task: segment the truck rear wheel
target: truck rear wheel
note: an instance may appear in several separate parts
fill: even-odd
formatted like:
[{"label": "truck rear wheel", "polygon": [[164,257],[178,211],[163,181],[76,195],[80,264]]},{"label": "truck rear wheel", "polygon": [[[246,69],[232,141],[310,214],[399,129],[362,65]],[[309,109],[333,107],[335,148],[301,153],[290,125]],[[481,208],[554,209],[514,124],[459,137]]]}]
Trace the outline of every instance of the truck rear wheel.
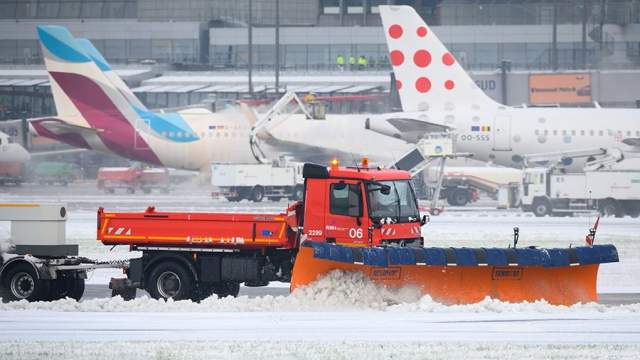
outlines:
[{"label": "truck rear wheel", "polygon": [[1,285],[3,286],[2,296],[4,302],[13,301],[26,300],[30,302],[44,300],[49,296],[49,282],[44,280],[39,279],[37,274],[33,267],[26,263],[20,263],[9,269]]},{"label": "truck rear wheel", "polygon": [[614,199],[605,199],[600,203],[599,210],[602,216],[609,217],[607,216],[623,217],[624,213],[619,203]]},{"label": "truck rear wheel", "polygon": [[159,264],[154,267],[147,278],[146,289],[153,298],[158,299],[167,299],[171,298],[175,300],[179,300],[190,299],[193,291],[193,278],[191,273],[181,265],[175,262],[167,261]]},{"label": "truck rear wheel", "polygon": [[467,190],[462,189],[456,189],[455,191],[451,192],[447,198],[447,202],[452,206],[465,206],[469,201],[470,197]]},{"label": "truck rear wheel", "polygon": [[551,207],[549,201],[548,201],[544,199],[535,199],[532,205],[532,211],[536,217],[543,217],[551,213]]},{"label": "truck rear wheel", "polygon": [[262,187],[260,186],[255,186],[252,191],[251,194],[251,200],[255,202],[260,202],[263,200],[264,196],[264,191]]},{"label": "truck rear wheel", "polygon": [[198,302],[207,298],[215,294],[220,298],[231,296],[236,297],[239,295],[240,284],[236,282],[225,282],[203,284],[201,283],[196,291],[195,290],[192,296],[192,300]]}]

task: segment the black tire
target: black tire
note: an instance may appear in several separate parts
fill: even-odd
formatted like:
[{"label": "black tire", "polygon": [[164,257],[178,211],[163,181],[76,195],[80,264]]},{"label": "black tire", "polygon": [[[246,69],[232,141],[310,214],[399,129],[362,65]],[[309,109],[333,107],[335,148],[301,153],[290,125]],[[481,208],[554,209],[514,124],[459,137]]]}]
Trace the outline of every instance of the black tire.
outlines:
[{"label": "black tire", "polygon": [[85,289],[85,283],[84,279],[70,278],[58,278],[60,279],[51,280],[50,284],[48,300],[54,301],[65,298],[71,298],[79,301],[82,297],[84,293]]},{"label": "black tire", "polygon": [[252,191],[251,194],[251,200],[255,202],[260,202],[263,200],[264,196],[264,191],[262,187],[260,186],[255,186]]},{"label": "black tire", "polygon": [[148,293],[155,299],[167,299],[171,298],[175,300],[181,300],[190,299],[194,289],[194,282],[192,273],[182,265],[175,262],[167,261],[154,266],[147,277],[147,282],[145,287]]},{"label": "black tire", "polygon": [[37,273],[31,265],[24,263],[16,265],[9,269],[1,284],[3,289],[2,293],[4,302],[24,300],[31,302],[45,300],[49,297],[49,281],[39,279]]},{"label": "black tire", "polygon": [[236,298],[239,294],[240,284],[236,282],[231,282],[225,281],[227,282],[223,282],[217,283],[213,285],[213,292],[220,298],[231,296]]},{"label": "black tire", "polygon": [[601,201],[599,205],[599,211],[602,216],[607,217],[612,216],[619,217],[623,217],[624,215],[623,209],[617,201],[613,199],[606,199]]},{"label": "black tire", "polygon": [[136,288],[127,288],[120,291],[113,289],[111,295],[112,297],[121,296],[124,301],[129,301],[135,299],[137,290]]},{"label": "black tire", "polygon": [[293,196],[293,200],[295,200],[299,201],[303,200],[304,194],[304,190],[303,186],[299,185],[297,185],[294,190]]},{"label": "black tire", "polygon": [[633,218],[636,218],[640,216],[640,201],[627,201],[623,203],[624,210],[626,214],[627,215]]},{"label": "black tire", "polygon": [[447,202],[452,206],[465,206],[469,201],[469,196],[468,191],[467,191],[463,189],[457,189],[451,193],[447,196]]},{"label": "black tire", "polygon": [[536,217],[543,217],[547,215],[551,214],[551,206],[548,200],[544,199],[536,199],[535,201],[534,199],[531,209],[532,211]]}]

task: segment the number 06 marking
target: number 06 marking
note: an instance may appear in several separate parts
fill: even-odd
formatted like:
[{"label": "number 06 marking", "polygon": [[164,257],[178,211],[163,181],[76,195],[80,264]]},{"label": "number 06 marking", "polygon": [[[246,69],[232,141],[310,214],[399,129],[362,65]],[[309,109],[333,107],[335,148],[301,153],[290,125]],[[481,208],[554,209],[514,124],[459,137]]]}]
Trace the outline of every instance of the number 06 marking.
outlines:
[{"label": "number 06 marking", "polygon": [[363,230],[360,228],[352,228],[350,229],[349,230],[349,237],[352,238],[357,238],[359,239],[363,237]]}]

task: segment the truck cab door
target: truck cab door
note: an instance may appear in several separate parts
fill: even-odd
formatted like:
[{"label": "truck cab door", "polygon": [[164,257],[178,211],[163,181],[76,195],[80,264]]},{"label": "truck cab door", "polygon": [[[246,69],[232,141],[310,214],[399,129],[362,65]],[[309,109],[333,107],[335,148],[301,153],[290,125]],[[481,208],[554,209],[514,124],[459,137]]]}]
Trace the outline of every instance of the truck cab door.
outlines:
[{"label": "truck cab door", "polygon": [[327,203],[325,208],[329,210],[325,216],[325,234],[326,241],[348,246],[365,246],[368,244],[367,229],[369,221],[365,214],[362,184],[356,181],[339,180],[339,181],[328,182],[328,195],[326,199]]}]

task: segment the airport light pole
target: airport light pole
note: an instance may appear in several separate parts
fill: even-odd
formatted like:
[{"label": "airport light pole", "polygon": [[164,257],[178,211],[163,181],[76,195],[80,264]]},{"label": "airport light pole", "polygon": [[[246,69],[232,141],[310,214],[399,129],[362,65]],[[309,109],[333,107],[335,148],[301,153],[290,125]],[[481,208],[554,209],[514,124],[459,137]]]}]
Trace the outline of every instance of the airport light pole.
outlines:
[{"label": "airport light pole", "polygon": [[277,97],[279,94],[279,82],[280,60],[280,21],[279,0],[275,0],[275,46],[276,50],[275,65],[275,91]]},{"label": "airport light pole", "polygon": [[253,49],[252,32],[253,20],[252,11],[252,7],[253,1],[249,0],[248,28],[248,82],[249,92],[252,98],[253,96],[252,74],[253,62]]}]

